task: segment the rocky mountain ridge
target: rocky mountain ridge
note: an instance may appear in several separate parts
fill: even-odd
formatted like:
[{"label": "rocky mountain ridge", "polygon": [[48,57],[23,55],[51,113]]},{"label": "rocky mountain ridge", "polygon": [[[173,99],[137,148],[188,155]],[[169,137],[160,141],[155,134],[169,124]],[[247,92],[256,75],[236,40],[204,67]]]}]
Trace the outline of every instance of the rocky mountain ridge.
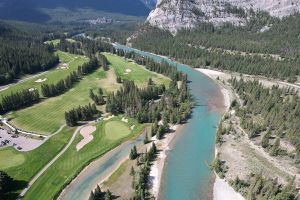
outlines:
[{"label": "rocky mountain ridge", "polygon": [[271,16],[281,18],[295,13],[300,11],[300,0],[158,0],[156,8],[148,15],[147,21],[153,26],[169,30],[174,33],[183,28],[193,28],[201,22],[210,22],[217,26],[229,22],[235,25],[244,25],[253,13],[261,11],[268,12]]}]

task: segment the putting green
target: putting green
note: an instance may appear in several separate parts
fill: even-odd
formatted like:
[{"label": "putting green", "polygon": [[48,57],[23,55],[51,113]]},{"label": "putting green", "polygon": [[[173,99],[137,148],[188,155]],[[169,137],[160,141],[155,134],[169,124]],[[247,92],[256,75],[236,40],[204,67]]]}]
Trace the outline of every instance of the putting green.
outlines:
[{"label": "putting green", "polygon": [[117,121],[110,121],[106,123],[105,124],[105,131],[106,137],[110,140],[116,140],[124,137],[130,134],[131,131],[127,124],[125,122]]},{"label": "putting green", "polygon": [[0,151],[0,160],[1,160],[0,164],[0,168],[1,170],[6,169],[12,167],[21,165],[25,160],[25,156],[22,154],[18,154],[15,149],[10,148],[2,151]]}]

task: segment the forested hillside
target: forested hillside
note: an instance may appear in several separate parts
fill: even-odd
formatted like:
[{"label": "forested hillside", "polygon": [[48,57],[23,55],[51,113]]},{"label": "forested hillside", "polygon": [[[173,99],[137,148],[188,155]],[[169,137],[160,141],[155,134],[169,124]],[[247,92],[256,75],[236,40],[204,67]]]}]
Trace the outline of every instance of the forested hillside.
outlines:
[{"label": "forested hillside", "polygon": [[[116,13],[124,15],[137,16],[146,16],[149,14],[150,10],[142,1],[138,0],[90,0],[86,1],[78,0],[42,0],[44,1],[36,0],[0,0],[0,18],[3,19],[17,20],[31,22],[47,22],[53,18],[53,14],[66,13],[65,18],[67,18],[78,12],[87,14],[85,15],[90,17],[92,12],[100,14],[109,13],[112,17],[112,13]],[[80,12],[84,10],[88,12]],[[61,20],[65,20],[62,17]],[[83,18],[83,16],[78,16]]]},{"label": "forested hillside", "polygon": [[[295,160],[298,164],[300,161],[300,142],[299,135],[300,125],[299,121],[300,117],[300,101],[299,94],[292,89],[281,89],[278,87],[274,86],[270,89],[265,87],[257,81],[248,81],[232,79],[231,82],[237,93],[243,101],[242,107],[238,110],[238,114],[241,119],[241,124],[245,129],[249,131],[249,137],[252,138],[262,135],[263,132],[267,131],[267,136],[268,138],[275,135],[279,138],[289,140],[296,148],[296,152],[297,156]],[[279,155],[281,151],[273,146],[269,148],[271,155]],[[265,149],[272,146],[266,143],[262,145]]]},{"label": "forested hillside", "polygon": [[[258,14],[256,18],[251,20],[247,26],[243,27],[235,27],[228,24],[218,28],[215,27],[211,24],[202,24],[196,29],[179,31],[174,37],[170,32],[146,25],[142,27],[131,41],[134,47],[159,54],[169,56],[194,67],[209,67],[213,68],[233,71],[248,74],[259,75],[286,80],[293,82],[296,81],[296,76],[300,75],[299,42],[299,36],[300,30],[298,25],[300,21],[300,15],[291,16],[282,20],[275,19],[265,14]],[[265,27],[266,24],[273,24],[269,27]]]},{"label": "forested hillside", "polygon": [[36,38],[33,35],[6,24],[1,22],[0,25],[0,85],[9,83],[18,78],[22,75],[29,74],[33,74],[38,72],[47,70],[53,67],[58,64],[59,60],[53,53],[53,47],[48,45],[44,44]]}]

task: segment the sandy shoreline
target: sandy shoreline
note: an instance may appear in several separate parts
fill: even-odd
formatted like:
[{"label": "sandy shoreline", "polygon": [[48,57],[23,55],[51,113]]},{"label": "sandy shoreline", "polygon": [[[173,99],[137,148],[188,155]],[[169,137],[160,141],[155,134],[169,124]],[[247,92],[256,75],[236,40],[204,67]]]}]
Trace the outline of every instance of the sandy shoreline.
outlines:
[{"label": "sandy shoreline", "polygon": [[[242,200],[244,199],[241,194],[240,194],[233,189],[225,179],[221,179],[215,172],[215,180],[213,186],[213,200]],[[231,78],[232,77],[228,74],[221,72],[213,70],[207,69],[195,69],[198,71],[202,73],[210,78],[216,82],[220,89],[223,95],[223,104],[226,108],[226,111],[222,114],[224,114],[229,111],[230,106],[233,99],[233,95],[229,88],[224,84],[217,81],[217,77],[223,80],[227,80]],[[218,151],[216,146],[215,149],[215,155],[216,157]]]},{"label": "sandy shoreline", "polygon": [[164,170],[165,163],[167,156],[168,152],[171,150],[172,146],[172,142],[180,131],[180,129],[185,125],[174,125],[170,127],[170,133],[165,134],[164,138],[161,140],[157,140],[155,136],[152,139],[160,151],[156,161],[155,161],[151,167],[150,176],[151,191],[155,198],[158,199],[160,190],[160,187]]}]

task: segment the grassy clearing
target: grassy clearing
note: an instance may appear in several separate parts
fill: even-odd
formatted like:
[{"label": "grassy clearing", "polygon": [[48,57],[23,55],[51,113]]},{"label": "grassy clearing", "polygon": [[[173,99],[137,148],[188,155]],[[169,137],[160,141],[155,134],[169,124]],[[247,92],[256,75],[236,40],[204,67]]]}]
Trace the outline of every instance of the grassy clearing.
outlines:
[{"label": "grassy clearing", "polygon": [[[16,180],[20,180],[29,181],[40,169],[60,151],[71,137],[73,132],[74,132],[74,128],[64,128],[61,132],[56,135],[52,137],[44,144],[38,148],[32,151],[26,152],[18,152],[12,147],[0,150],[0,170],[4,170],[6,172]],[[20,163],[22,158],[22,163]]]},{"label": "grassy clearing", "polygon": [[107,138],[111,140],[114,140],[119,139],[126,136],[130,134],[131,131],[129,125],[127,123],[120,121],[111,121],[105,124],[105,133]]},{"label": "grassy clearing", "polygon": [[[79,56],[59,51],[55,52],[59,57],[61,61],[61,63],[65,63],[68,65],[68,69],[60,69],[56,67],[43,74],[28,79],[21,83],[19,83],[9,87],[9,88],[0,92],[0,99],[4,96],[11,94],[12,92],[16,92],[21,90],[24,89],[33,88],[37,88],[40,92],[41,86],[44,83],[55,83],[62,79],[66,78],[72,71],[76,70],[78,66],[83,64],[88,61],[88,58],[82,57],[84,56]],[[38,83],[36,82],[38,79],[45,80],[45,81]]]},{"label": "grassy clearing", "polygon": [[125,173],[127,168],[128,168],[129,162],[129,160],[126,160],[126,161],[122,163],[118,169],[103,183],[104,185],[105,186],[109,188],[110,187],[119,179],[121,175]]},{"label": "grassy clearing", "polygon": [[170,82],[170,79],[162,75],[152,72],[148,70],[144,67],[124,58],[108,53],[104,53],[110,63],[110,65],[115,71],[117,76],[121,77],[121,79],[129,80],[133,80],[137,85],[142,87],[147,86],[147,84],[150,77],[153,81],[158,84],[164,84],[168,86]]},{"label": "grassy clearing", "polygon": [[[53,199],[54,195],[62,189],[76,174],[82,170],[85,165],[95,159],[109,151],[130,138],[135,137],[144,129],[144,125],[136,124],[135,129],[131,131],[129,135],[120,139],[115,140],[111,140],[107,139],[105,132],[105,124],[111,122],[111,120],[107,121],[101,121],[97,126],[97,130],[93,134],[94,138],[92,142],[91,142],[78,152],[77,152],[76,148],[76,144],[81,141],[81,137],[82,136],[78,135],[68,150],[46,171],[37,181],[26,194],[24,200],[39,199],[48,200]],[[120,120],[120,117],[112,119],[113,121]]]}]

